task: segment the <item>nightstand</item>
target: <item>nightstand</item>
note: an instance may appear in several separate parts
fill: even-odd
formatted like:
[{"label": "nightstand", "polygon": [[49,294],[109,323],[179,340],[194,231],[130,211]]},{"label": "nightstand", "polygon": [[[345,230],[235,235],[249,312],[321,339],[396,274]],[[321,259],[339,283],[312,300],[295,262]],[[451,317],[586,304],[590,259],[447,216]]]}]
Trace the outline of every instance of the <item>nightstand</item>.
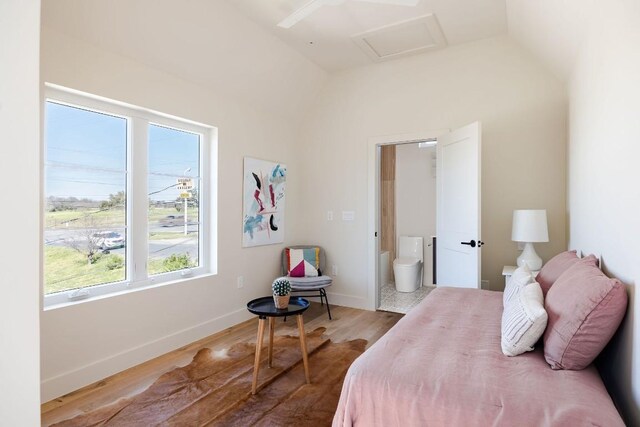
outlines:
[{"label": "nightstand", "polygon": [[[503,269],[502,274],[505,278],[505,287],[509,280],[512,275],[517,268],[517,266],[504,266]],[[539,272],[539,270],[535,270],[537,271],[532,271],[532,273],[535,277]]]}]

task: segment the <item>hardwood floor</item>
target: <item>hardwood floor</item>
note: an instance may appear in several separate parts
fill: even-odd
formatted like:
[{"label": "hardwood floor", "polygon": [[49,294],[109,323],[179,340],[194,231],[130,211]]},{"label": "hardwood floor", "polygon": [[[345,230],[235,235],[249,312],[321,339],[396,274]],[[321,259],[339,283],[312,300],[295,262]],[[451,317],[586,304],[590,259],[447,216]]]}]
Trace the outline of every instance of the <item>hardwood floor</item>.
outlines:
[{"label": "hardwood floor", "polygon": [[[46,426],[105,405],[122,398],[134,395],[144,390],[156,380],[161,374],[178,366],[183,366],[189,363],[198,350],[208,347],[218,351],[238,342],[255,342],[258,324],[258,319],[254,318],[139,365],[56,399],[50,401],[41,405],[42,425]],[[304,315],[305,330],[309,332],[319,327],[325,327],[327,336],[335,342],[361,338],[368,340],[367,347],[374,343],[394,325],[401,318],[402,314],[383,312],[375,312],[332,305],[332,320],[328,319],[326,309],[318,303],[313,303]],[[297,335],[298,328],[295,318],[289,318],[286,322],[276,320],[275,335]]]}]

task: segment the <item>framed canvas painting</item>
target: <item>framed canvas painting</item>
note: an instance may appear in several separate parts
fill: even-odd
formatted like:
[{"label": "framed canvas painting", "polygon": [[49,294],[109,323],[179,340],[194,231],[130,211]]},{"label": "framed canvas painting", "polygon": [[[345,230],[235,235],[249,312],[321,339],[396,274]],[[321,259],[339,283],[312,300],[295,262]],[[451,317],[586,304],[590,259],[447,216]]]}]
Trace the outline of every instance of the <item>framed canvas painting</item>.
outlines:
[{"label": "framed canvas painting", "polygon": [[286,173],[286,166],[280,163],[244,157],[243,205],[243,247],[249,247],[280,243],[284,243],[285,195]]}]

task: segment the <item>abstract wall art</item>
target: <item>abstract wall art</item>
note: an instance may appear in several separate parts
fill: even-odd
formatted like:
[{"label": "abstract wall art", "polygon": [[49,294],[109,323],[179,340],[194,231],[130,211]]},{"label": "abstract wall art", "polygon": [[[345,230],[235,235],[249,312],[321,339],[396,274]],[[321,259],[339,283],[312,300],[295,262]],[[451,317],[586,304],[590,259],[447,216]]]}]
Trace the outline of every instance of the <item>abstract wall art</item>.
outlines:
[{"label": "abstract wall art", "polygon": [[286,168],[284,164],[245,157],[244,162],[243,215],[243,247],[249,247],[280,243],[284,242],[285,194],[286,174]]}]

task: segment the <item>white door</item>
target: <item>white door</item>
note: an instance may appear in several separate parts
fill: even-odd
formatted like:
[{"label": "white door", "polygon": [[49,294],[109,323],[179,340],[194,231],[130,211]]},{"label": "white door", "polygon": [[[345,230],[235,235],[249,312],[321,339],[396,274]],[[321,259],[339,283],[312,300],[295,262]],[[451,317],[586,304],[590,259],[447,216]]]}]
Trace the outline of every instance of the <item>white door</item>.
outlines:
[{"label": "white door", "polygon": [[480,122],[476,122],[440,136],[437,145],[437,224],[436,267],[437,285],[471,288],[480,288],[481,238],[480,217],[481,129]]}]

